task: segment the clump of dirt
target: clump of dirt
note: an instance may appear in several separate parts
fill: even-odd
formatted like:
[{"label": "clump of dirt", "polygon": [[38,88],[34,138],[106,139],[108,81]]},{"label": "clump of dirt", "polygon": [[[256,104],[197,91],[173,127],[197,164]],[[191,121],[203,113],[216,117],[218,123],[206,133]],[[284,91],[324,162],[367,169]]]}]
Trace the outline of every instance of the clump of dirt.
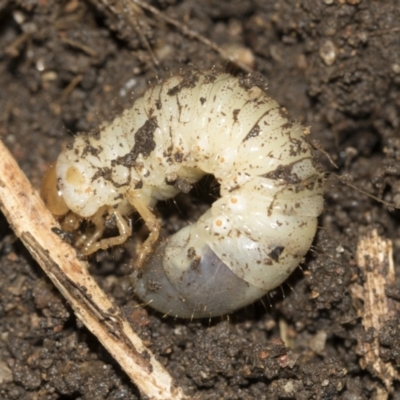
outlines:
[{"label": "clump of dirt", "polygon": [[[325,152],[318,155],[321,168],[327,172],[325,208],[312,250],[288,282],[261,302],[225,318],[196,322],[166,319],[147,308],[138,308],[126,277],[130,270],[129,247],[100,254],[92,262],[91,271],[105,291],[121,306],[134,328],[189,396],[202,399],[398,399],[399,383],[386,388],[371,364],[361,369],[361,344],[379,339],[379,360],[399,371],[400,325],[391,317],[378,332],[366,332],[363,327],[363,303],[354,293],[354,288],[363,286],[365,278],[356,264],[356,250],[360,237],[373,229],[394,243],[395,272],[400,273],[399,212],[346,185],[346,181],[383,200],[399,204],[400,54],[398,50],[400,11],[395,2],[363,0],[283,1],[255,0],[233,1],[158,0],[149,2],[164,14],[181,22],[230,51],[240,45],[256,70],[266,78],[270,94],[306,126],[311,126],[311,140]],[[187,36],[152,13],[138,9],[136,29],[123,14],[115,15],[108,1],[90,2],[70,1],[2,0],[0,10],[0,135],[34,185],[38,188],[44,172],[73,134],[96,128],[101,121],[111,119],[144,91],[149,81],[167,76],[183,68],[211,68],[214,64],[237,74],[238,69],[204,44]],[[139,392],[91,334],[76,319],[72,311],[19,242],[3,218],[0,227],[0,398],[5,399],[137,399]],[[153,58],[142,41],[145,37],[161,65],[155,69]],[[397,284],[388,289],[388,295],[398,303]],[[189,203],[185,209],[189,218],[196,218],[196,208]],[[174,229],[183,222],[179,214],[168,222]],[[324,153],[337,165],[335,169]]]}]

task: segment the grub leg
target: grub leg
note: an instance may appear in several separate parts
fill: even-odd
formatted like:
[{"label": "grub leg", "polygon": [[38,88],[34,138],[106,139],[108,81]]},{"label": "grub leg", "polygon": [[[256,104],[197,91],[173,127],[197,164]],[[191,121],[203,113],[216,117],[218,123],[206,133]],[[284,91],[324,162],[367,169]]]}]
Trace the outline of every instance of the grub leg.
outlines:
[{"label": "grub leg", "polygon": [[143,219],[146,225],[150,232],[148,237],[141,247],[139,256],[138,265],[140,269],[140,267],[146,258],[151,252],[154,246],[158,239],[161,227],[159,222],[153,212],[143,200],[140,195],[136,195],[134,192],[128,193],[128,200],[130,203],[136,210]]},{"label": "grub leg", "polygon": [[82,245],[81,250],[84,255],[89,255],[101,249],[105,250],[111,247],[123,244],[131,235],[132,233],[130,226],[118,210],[111,207],[108,210],[108,214],[114,216],[119,233],[119,235],[117,236],[104,239],[100,239],[104,232],[105,228],[105,218],[104,211],[96,213],[91,220],[95,227],[94,232],[89,236],[83,235],[87,237],[81,241]]}]

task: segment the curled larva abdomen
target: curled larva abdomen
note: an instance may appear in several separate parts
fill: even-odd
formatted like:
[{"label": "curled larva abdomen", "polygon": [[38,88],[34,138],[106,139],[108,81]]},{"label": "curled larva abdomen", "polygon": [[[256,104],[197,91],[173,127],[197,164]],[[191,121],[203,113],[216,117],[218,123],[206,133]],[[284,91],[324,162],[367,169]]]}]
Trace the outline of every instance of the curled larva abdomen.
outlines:
[{"label": "curled larva abdomen", "polygon": [[[246,84],[228,74],[209,71],[180,74],[152,87],[125,112],[111,123],[103,126],[97,135],[78,136],[70,147],[60,154],[55,170],[58,183],[57,192],[70,210],[79,217],[90,219],[96,226],[95,232],[82,245],[86,254],[124,242],[131,233],[124,217],[136,209],[150,230],[150,236],[143,245],[138,262],[139,266],[133,275],[133,289],[142,300],[163,313],[186,318],[199,318],[226,314],[251,303],[282,283],[297,266],[310,247],[317,228],[317,218],[323,209],[323,178],[315,167],[311,148],[305,139],[305,128],[288,117],[285,111],[259,87]],[[204,174],[212,174],[220,184],[220,196],[197,222],[162,240],[158,238],[160,224],[152,212],[156,202],[173,197],[180,191],[188,191]],[[115,216],[120,233],[117,238],[101,239],[104,218],[108,213]]]}]

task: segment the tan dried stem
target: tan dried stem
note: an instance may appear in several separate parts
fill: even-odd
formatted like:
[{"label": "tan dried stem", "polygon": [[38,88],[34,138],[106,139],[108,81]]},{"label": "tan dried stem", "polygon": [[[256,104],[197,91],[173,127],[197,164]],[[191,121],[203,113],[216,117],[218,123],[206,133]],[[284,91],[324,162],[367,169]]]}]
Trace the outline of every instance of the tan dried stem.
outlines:
[{"label": "tan dried stem", "polygon": [[175,384],[172,378],[150,351],[144,345],[141,340],[132,330],[129,324],[123,317],[119,309],[111,302],[89,274],[86,265],[77,258],[75,250],[65,243],[51,229],[59,226],[43,203],[37,192],[32,186],[6,147],[0,141],[0,207],[15,233],[22,241],[31,254],[54,284],[71,305],[76,315],[89,330],[93,333],[137,386],[142,394],[151,399],[186,399],[182,389]]},{"label": "tan dried stem", "polygon": [[393,389],[392,385],[394,380],[400,380],[400,376],[399,371],[394,368],[392,364],[383,361],[380,355],[380,346],[378,336],[379,331],[382,329],[386,321],[396,317],[399,307],[398,303],[386,295],[386,287],[394,284],[395,280],[395,273],[392,250],[392,242],[379,236],[377,230],[375,229],[368,234],[360,238],[357,248],[356,258],[357,264],[364,278],[364,283],[363,288],[356,284],[352,284],[351,291],[352,297],[363,301],[364,305],[363,309],[359,316],[362,318],[362,324],[365,332],[372,331],[374,334],[373,340],[367,342],[362,338],[358,339],[357,353],[361,355],[360,366],[364,369],[369,369],[373,374],[381,379],[385,385],[385,388],[378,388],[379,398],[384,399],[388,398],[389,394]]}]

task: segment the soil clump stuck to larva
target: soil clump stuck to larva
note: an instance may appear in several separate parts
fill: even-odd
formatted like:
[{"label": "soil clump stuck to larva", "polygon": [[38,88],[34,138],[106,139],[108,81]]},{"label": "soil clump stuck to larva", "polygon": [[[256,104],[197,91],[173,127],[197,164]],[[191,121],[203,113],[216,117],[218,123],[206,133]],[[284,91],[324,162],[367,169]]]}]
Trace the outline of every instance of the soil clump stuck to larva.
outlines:
[{"label": "soil clump stuck to larva", "polygon": [[[394,272],[400,276],[399,214],[327,173],[325,207],[311,252],[285,285],[273,291],[268,298],[230,316],[195,322],[164,318],[150,309],[138,307],[126,277],[131,271],[132,240],[124,247],[97,254],[91,261],[91,272],[108,295],[121,307],[137,333],[190,397],[202,399],[398,399],[399,383],[395,376],[390,384],[365,359],[365,349],[377,341],[377,364],[399,371],[400,329],[396,315],[382,322],[380,329],[365,329],[365,299],[361,294],[367,280],[356,259],[358,243],[373,230],[393,242]],[[266,79],[269,94],[307,127],[311,127],[310,140],[330,156],[337,168],[320,151],[317,157],[322,169],[343,176],[349,183],[388,202],[400,203],[400,102],[400,58],[398,50],[400,10],[395,2],[366,0],[276,1],[265,0],[221,1],[168,0],[148,2],[169,17],[182,22],[248,63]],[[75,133],[98,129],[100,122],[111,119],[130,105],[151,83],[188,68],[208,69],[215,66],[237,74],[239,69],[204,44],[188,37],[150,12],[138,12],[141,34],[147,39],[161,65],[157,70],[141,38],[123,15],[115,16],[105,2],[20,0],[0,2],[0,136],[37,189],[46,170]],[[95,338],[76,319],[71,309],[0,217],[0,398],[5,400],[58,399],[139,399],[139,392]],[[174,231],[203,213],[206,205],[189,194],[178,199],[178,207],[164,223],[166,231]],[[399,287],[395,282],[387,287],[387,296],[398,310]]]}]

